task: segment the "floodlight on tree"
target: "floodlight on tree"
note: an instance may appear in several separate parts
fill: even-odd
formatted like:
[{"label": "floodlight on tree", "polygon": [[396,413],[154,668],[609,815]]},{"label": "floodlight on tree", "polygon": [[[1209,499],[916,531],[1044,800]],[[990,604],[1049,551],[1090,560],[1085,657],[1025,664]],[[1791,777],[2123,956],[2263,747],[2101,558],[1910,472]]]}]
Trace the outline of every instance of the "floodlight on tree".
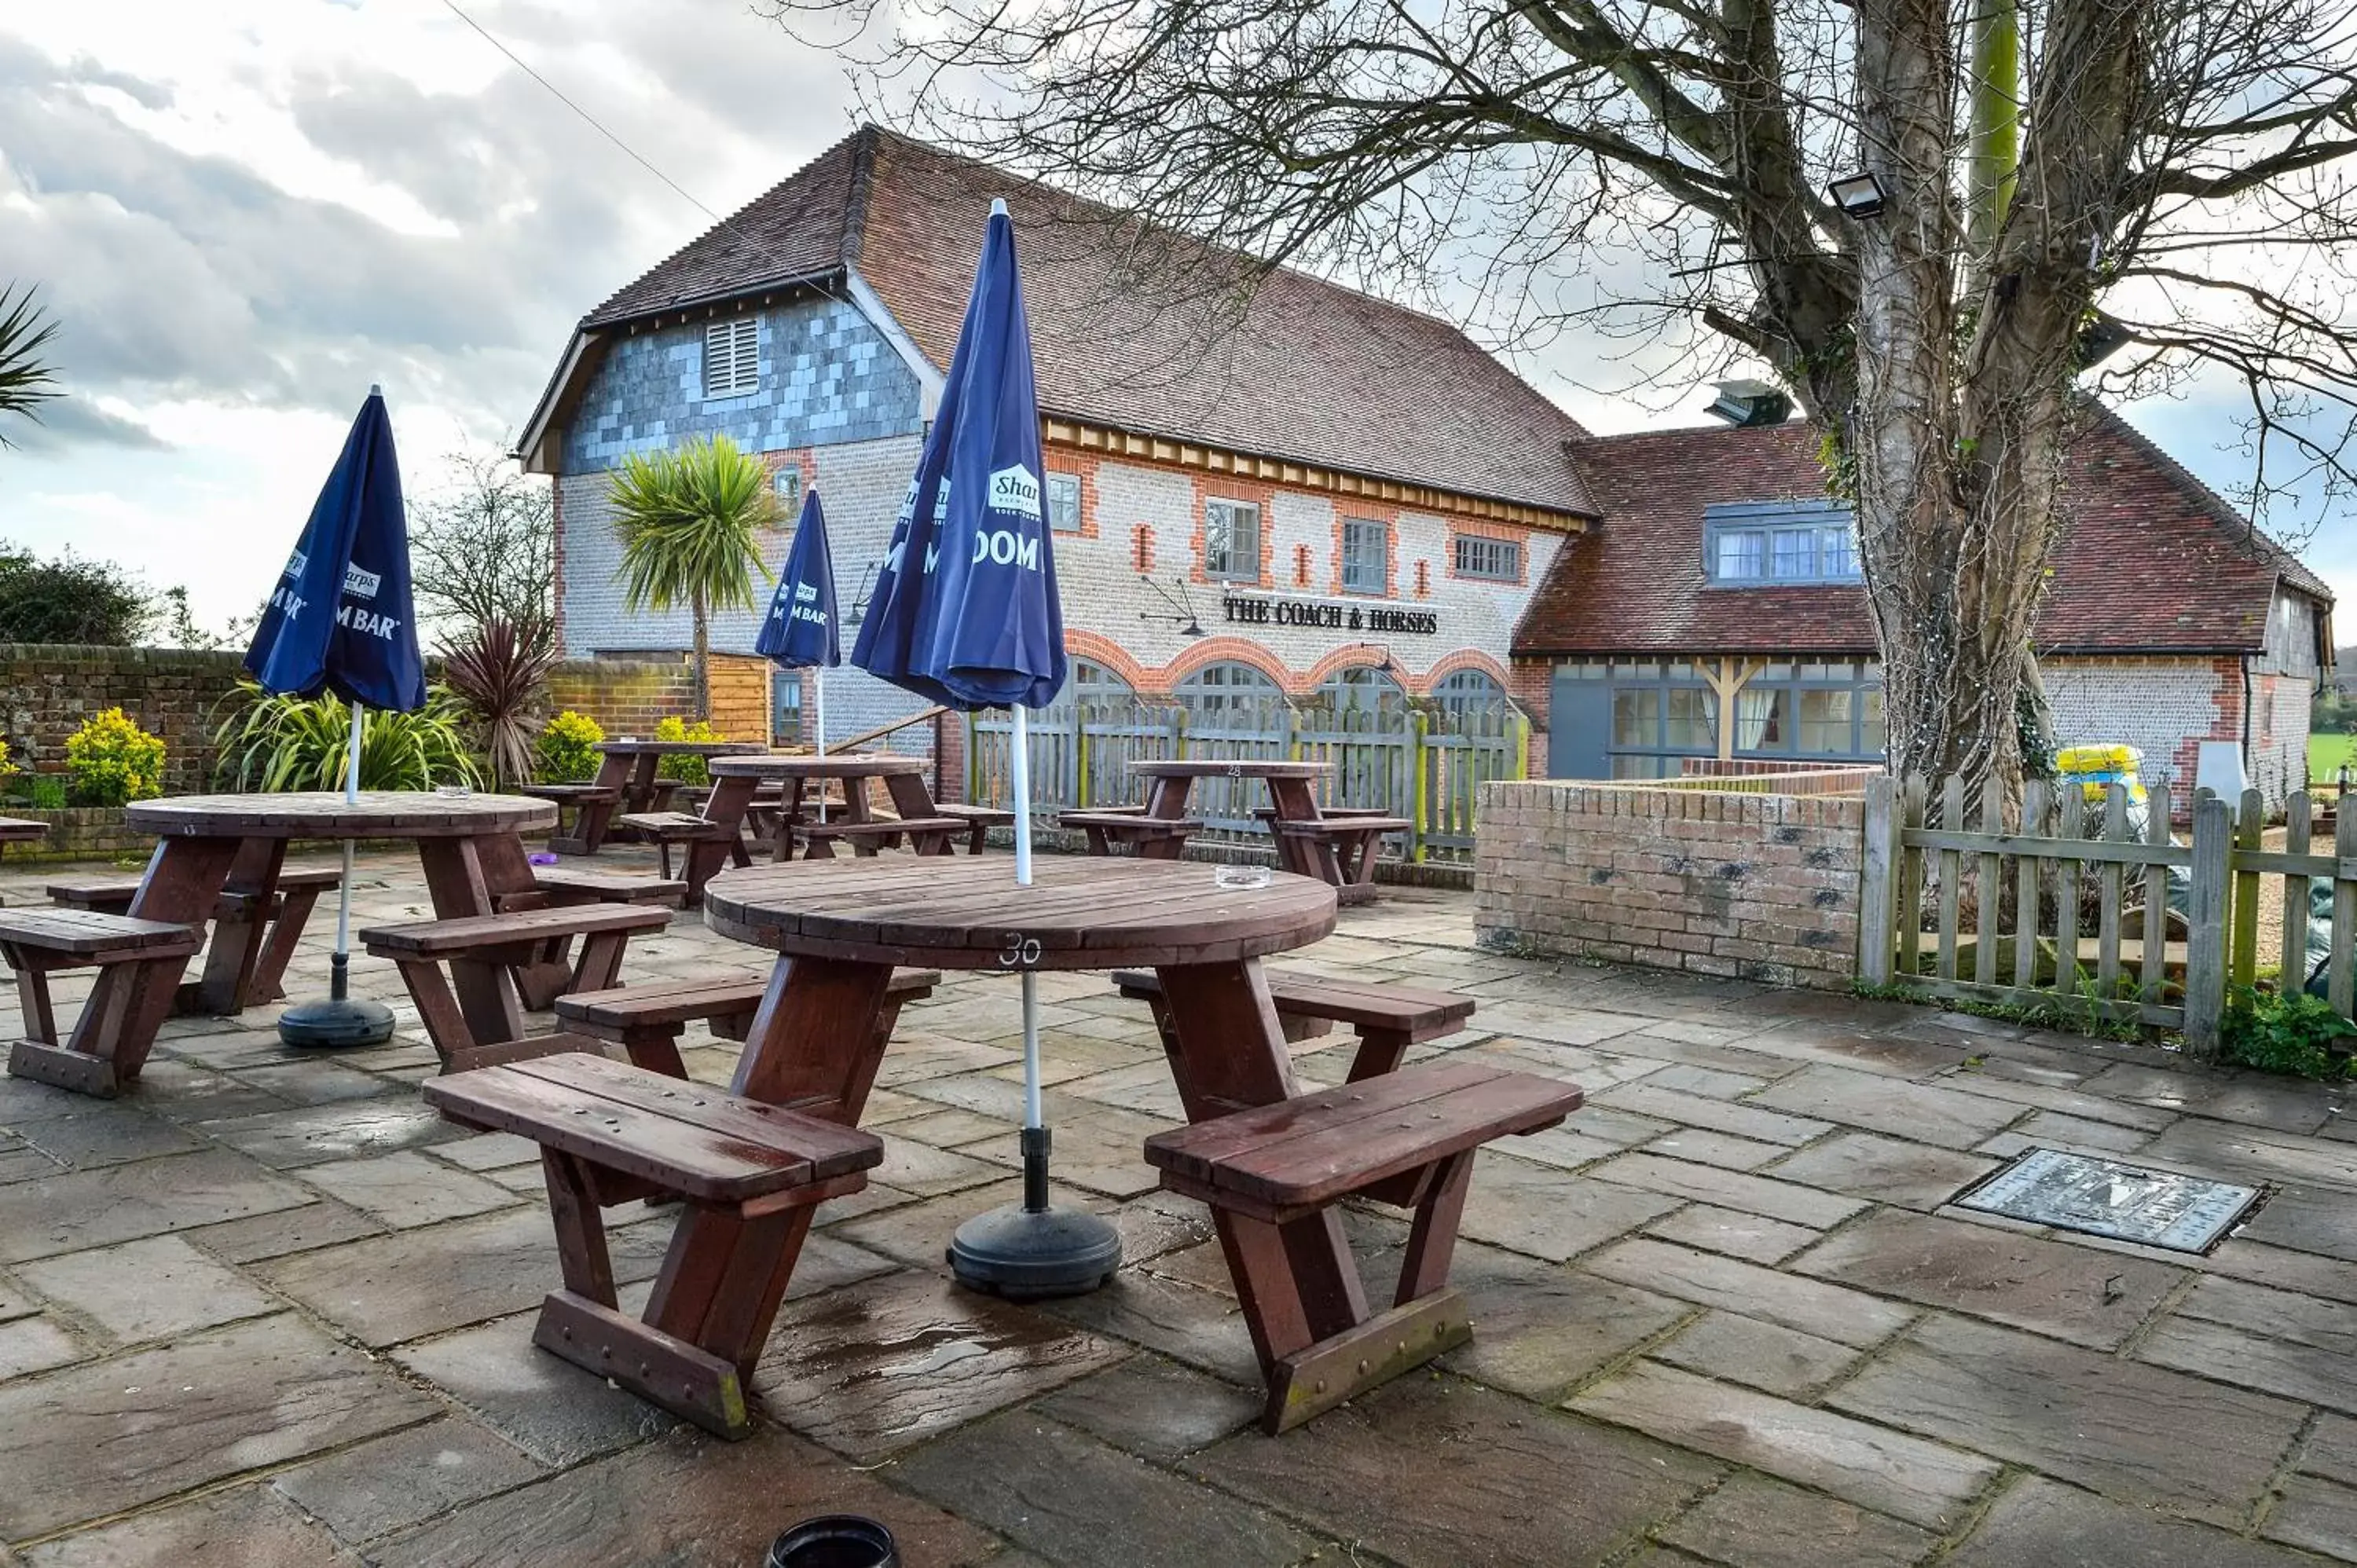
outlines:
[{"label": "floodlight on tree", "polygon": [[1877,176],[1869,172],[1860,172],[1835,179],[1828,188],[1828,196],[1845,215],[1855,220],[1863,220],[1882,215],[1888,204],[1889,194]]}]

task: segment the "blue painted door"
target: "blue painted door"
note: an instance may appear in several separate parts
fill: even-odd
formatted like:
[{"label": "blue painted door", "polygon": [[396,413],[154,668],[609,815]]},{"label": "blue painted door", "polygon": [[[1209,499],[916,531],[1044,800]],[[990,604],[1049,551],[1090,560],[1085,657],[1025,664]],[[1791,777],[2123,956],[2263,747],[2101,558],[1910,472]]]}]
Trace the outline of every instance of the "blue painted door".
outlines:
[{"label": "blue painted door", "polygon": [[1611,719],[1611,692],[1609,682],[1599,679],[1576,679],[1558,668],[1552,683],[1547,775],[1558,779],[1603,779],[1610,777],[1609,745]]}]

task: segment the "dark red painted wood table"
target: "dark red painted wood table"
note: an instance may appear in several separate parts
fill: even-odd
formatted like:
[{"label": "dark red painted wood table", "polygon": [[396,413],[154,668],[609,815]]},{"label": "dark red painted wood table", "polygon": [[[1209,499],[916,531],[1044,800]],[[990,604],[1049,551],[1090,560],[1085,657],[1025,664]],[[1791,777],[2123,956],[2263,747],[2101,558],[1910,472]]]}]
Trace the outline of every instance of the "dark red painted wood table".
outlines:
[{"label": "dark red painted wood table", "polygon": [[[1277,759],[1189,759],[1147,760],[1132,763],[1132,770],[1149,781],[1145,814],[1156,818],[1185,819],[1194,783],[1198,779],[1255,779],[1265,781],[1276,822],[1315,822],[1324,820],[1313,786],[1331,771],[1330,764]],[[1331,844],[1290,838],[1280,831],[1272,833],[1279,865],[1290,873],[1318,878],[1339,889],[1350,883]]]},{"label": "dark red painted wood table", "polygon": [[[251,895],[250,908],[269,909],[288,844],[295,840],[415,840],[437,918],[496,913],[504,898],[533,893],[533,877],[521,833],[551,827],[557,812],[549,802],[512,796],[367,791],[350,803],[339,791],[177,797],[136,802],[125,809],[126,826],[157,834],[160,841],[128,911],[133,918],[202,928],[226,888]],[[100,1059],[117,1086],[136,1078],[166,1015],[185,965],[151,969],[135,997],[112,993],[129,983],[128,971],[102,971],[68,1044],[69,1050]],[[504,969],[478,966],[459,981],[460,1002],[471,1023],[503,1025],[520,1017],[512,979]],[[212,933],[216,950],[238,963],[238,996],[260,955],[266,922],[258,918],[232,929],[223,921]]]},{"label": "dark red painted wood table", "polygon": [[[963,858],[804,863],[726,871],[706,887],[705,919],[718,932],[780,953],[732,1084],[735,1093],[856,1126],[887,1047],[875,1028],[895,966],[1006,972],[1154,968],[1172,1017],[1169,1065],[1190,1122],[1290,1098],[1299,1091],[1259,959],[1320,940],[1336,924],[1335,890],[1317,880],[1278,874],[1265,888],[1219,887],[1212,865],[1132,859],[1041,857],[1032,887],[1017,887],[1005,859]],[[1218,1213],[1217,1228],[1264,1367],[1366,1318],[1364,1294],[1336,1217],[1331,1211],[1280,1225]],[[744,1307],[722,1300],[721,1279],[764,1281],[755,1345],[766,1335],[810,1225],[806,1208],[771,1235],[758,1237],[693,1216],[682,1223],[656,1290],[701,1292],[697,1312],[672,1312],[675,1325],[704,1313],[739,1323]]]},{"label": "dark red painted wood table", "polygon": [[[773,846],[773,859],[790,860],[794,830],[805,822],[805,792],[810,784],[842,783],[845,800],[841,814],[831,820],[858,824],[876,822],[868,787],[871,780],[882,779],[897,816],[910,821],[933,817],[935,809],[922,777],[930,764],[919,757],[877,753],[848,753],[825,757],[774,754],[718,757],[708,765],[716,785],[703,812],[707,822],[740,822],[761,785],[777,781],[783,789]],[[723,845],[692,845],[691,854],[711,858],[710,875],[716,872],[727,848]]]},{"label": "dark red painted wood table", "polygon": [[596,854],[606,840],[614,819],[621,814],[665,810],[673,784],[657,779],[658,765],[668,757],[693,757],[705,759],[759,753],[766,749],[760,743],[726,741],[665,741],[629,736],[596,743],[602,758],[593,786],[616,792],[611,799],[583,801],[578,815],[575,836],[582,854]]}]

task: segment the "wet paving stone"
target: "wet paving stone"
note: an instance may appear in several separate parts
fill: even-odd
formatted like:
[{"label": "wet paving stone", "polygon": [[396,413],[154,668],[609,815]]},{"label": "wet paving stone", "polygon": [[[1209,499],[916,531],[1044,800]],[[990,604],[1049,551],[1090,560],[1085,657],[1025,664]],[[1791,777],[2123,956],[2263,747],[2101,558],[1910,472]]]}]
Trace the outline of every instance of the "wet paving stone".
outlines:
[{"label": "wet paving stone", "polygon": [[2040,1110],[2023,1122],[1976,1146],[1976,1152],[2008,1159],[2032,1147],[2044,1147],[2102,1156],[2115,1156],[2134,1152],[2151,1141],[2154,1134],[2142,1129]]},{"label": "wet paving stone", "polygon": [[2357,1165],[2345,1144],[2258,1131],[2190,1117],[2172,1126],[2139,1151],[2139,1161],[2166,1168],[2248,1183],[2271,1183],[2357,1192]]},{"label": "wet paving stone", "polygon": [[1209,1450],[1189,1466],[1216,1485],[1286,1512],[1406,1568],[1577,1568],[1605,1561],[1633,1545],[1648,1527],[1669,1517],[1719,1473],[1715,1463],[1637,1435],[1549,1411],[1452,1379],[1411,1374],[1275,1440],[1248,1432]]},{"label": "wet paving stone", "polygon": [[1465,1291],[1474,1330],[1473,1340],[1443,1357],[1445,1366],[1486,1385],[1551,1403],[1580,1380],[1663,1332],[1694,1310],[1685,1303],[1559,1267],[1538,1265],[1507,1253],[1460,1248],[1452,1283]]},{"label": "wet paving stone", "polygon": [[1660,1539],[1714,1562],[1757,1568],[1904,1568],[1925,1557],[1940,1539],[1929,1531],[1816,1492],[1806,1491],[1764,1477],[1738,1473],[1698,1506],[1659,1532]]},{"label": "wet paving stone", "polygon": [[461,1506],[534,1480],[546,1473],[519,1450],[482,1428],[462,1421],[444,1420],[375,1440],[279,1474],[270,1484],[346,1542],[356,1544],[411,1527]]},{"label": "wet paving stone", "polygon": [[0,1536],[21,1539],[128,1509],[240,1472],[278,1464],[423,1421],[437,1412],[436,1402],[349,1349],[284,1314],[191,1336],[171,1345],[0,1385],[0,1472],[11,1479],[0,1491]]},{"label": "wet paving stone", "polygon": [[2008,1487],[1964,1544],[1944,1562],[1957,1568],[2314,1568],[2314,1559],[2041,1479],[2029,1476]]},{"label": "wet paving stone", "polygon": [[1591,1181],[1579,1176],[1512,1158],[1491,1148],[1483,1148],[1477,1159],[1459,1231],[1464,1237],[1558,1262],[1599,1247],[1681,1206],[1682,1200],[1664,1195]]},{"label": "wet paving stone", "polygon": [[1703,1204],[1693,1204],[1649,1225],[1646,1235],[1765,1264],[1775,1264],[1823,1239],[1823,1231]]},{"label": "wet paving stone", "polygon": [[[533,1207],[355,1241],[261,1262],[252,1270],[257,1277],[366,1344],[380,1348],[511,1313],[537,1304],[562,1283],[553,1230],[546,1213]],[[643,1211],[644,1218],[608,1231],[608,1247],[618,1282],[650,1279],[659,1267],[675,1222],[658,1211]],[[625,1219],[631,1210],[616,1209],[610,1218]]]},{"label": "wet paving stone", "polygon": [[1723,1312],[1711,1312],[1650,1353],[1655,1360],[1785,1397],[1798,1397],[1832,1380],[1860,1360],[1861,1351],[1797,1331]]},{"label": "wet paving stone", "polygon": [[2135,1348],[2137,1359],[2357,1414],[2357,1306],[2214,1277],[2202,1279],[2177,1309]]},{"label": "wet paving stone", "polygon": [[339,1200],[397,1230],[468,1216],[511,1206],[517,1198],[508,1187],[431,1159],[412,1150],[367,1158],[349,1159],[305,1169],[302,1178]]},{"label": "wet paving stone", "polygon": [[2229,1525],[2239,1523],[2263,1489],[2305,1419],[2298,1406],[2009,1330],[1950,1317],[1929,1321],[1829,1395],[1828,1403],[1843,1411],[1978,1450],[2134,1505]]},{"label": "wet paving stone", "polygon": [[89,1353],[68,1331],[46,1316],[27,1316],[0,1324],[0,1380],[56,1369],[83,1359]]},{"label": "wet paving stone", "polygon": [[537,1347],[531,1341],[537,1314],[520,1314],[435,1339],[404,1346],[392,1352],[393,1360],[461,1405],[506,1440],[545,1466],[562,1468],[636,1445],[682,1424],[669,1413]]},{"label": "wet paving stone", "polygon": [[1590,1104],[1653,1117],[1674,1124],[1702,1128],[1763,1142],[1797,1145],[1832,1130],[1830,1122],[1769,1109],[1750,1101],[1734,1103],[1650,1087],[1642,1079],[1597,1096]]},{"label": "wet paving stone", "polygon": [[2045,1240],[2010,1230],[1883,1208],[1834,1236],[1791,1265],[1795,1272],[2023,1327],[2097,1348],[2115,1348],[2188,1277],[2185,1271],[2124,1254]]},{"label": "wet paving stone", "polygon": [[689,1429],[474,1505],[370,1551],[376,1568],[485,1568],[491,1564],[565,1564],[566,1568],[758,1568],[777,1536],[797,1520],[823,1513],[849,1512],[878,1520],[891,1531],[908,1568],[967,1568],[993,1558],[998,1543],[987,1533],[859,1472],[784,1433],[764,1427],[741,1443],[726,1443]]},{"label": "wet paving stone", "polygon": [[1889,1337],[1916,1316],[1913,1310],[1850,1290],[1795,1277],[1731,1259],[1648,1240],[1625,1241],[1586,1262],[1581,1267],[1606,1278],[1863,1348]]},{"label": "wet paving stone", "polygon": [[2120,1101],[2298,1134],[2314,1134],[2324,1126],[2345,1096],[2329,1086],[2254,1073],[2191,1072],[2121,1063],[2091,1079],[2083,1087],[2089,1092]]},{"label": "wet paving stone", "polygon": [[253,1485],[203,1497],[29,1549],[24,1554],[25,1568],[357,1568],[361,1559],[340,1549],[335,1539],[264,1486]]},{"label": "wet paving stone", "polygon": [[1960,1520],[1970,1500],[1998,1475],[2000,1466],[1989,1459],[1825,1411],[1746,1391],[1657,1363],[1643,1361],[1572,1398],[1567,1408],[1642,1431],[1655,1437],[1831,1493],[1858,1506],[1943,1531]]},{"label": "wet paving stone", "polygon": [[230,1150],[207,1150],[0,1187],[0,1262],[14,1262],[296,1207],[313,1200],[313,1195]]},{"label": "wet paving stone", "polygon": [[2005,1101],[1834,1067],[1815,1066],[1778,1082],[1746,1102],[1900,1137],[1965,1150],[1999,1131],[2024,1113],[2019,1105]]},{"label": "wet paving stone", "polygon": [[1742,1171],[1752,1171],[1786,1156],[1791,1151],[1787,1146],[1696,1129],[1678,1128],[1644,1146],[1644,1153]]},{"label": "wet paving stone", "polygon": [[[2349,1261],[2357,1261],[2357,1223],[2352,1223],[2352,1202],[2349,1191],[2336,1188],[2288,1185],[2276,1188],[2255,1213],[2234,1233],[2251,1240]],[[2352,1153],[2352,1165],[2357,1166],[2357,1153]]]},{"label": "wet paving stone", "polygon": [[2297,1468],[2302,1472],[2324,1477],[2357,1487],[2357,1420],[2328,1413],[2319,1417],[2298,1460]]},{"label": "wet paving stone", "polygon": [[1785,1181],[1644,1153],[1624,1155],[1586,1172],[1587,1176],[1651,1190],[1821,1230],[1833,1227],[1867,1207],[1854,1198],[1836,1197]]},{"label": "wet paving stone", "polygon": [[325,1105],[207,1122],[202,1126],[207,1134],[274,1169],[289,1170],[331,1162],[350,1161],[464,1136],[463,1131],[418,1101],[401,1096]]},{"label": "wet paving stone", "polygon": [[234,1270],[214,1260],[177,1236],[163,1236],[28,1262],[18,1271],[26,1282],[44,1295],[81,1314],[118,1343],[135,1343],[277,1311],[283,1304],[253,1287]]},{"label": "wet paving stone", "polygon": [[17,1123],[12,1131],[28,1145],[58,1163],[76,1169],[87,1169],[194,1150],[203,1146],[201,1140],[171,1122],[129,1106],[96,1101],[91,1109],[77,1114]]},{"label": "wet paving stone", "polygon": [[754,1399],[774,1420],[861,1463],[907,1447],[1118,1361],[1131,1353],[1128,1348],[1046,1316],[964,1291],[936,1276],[909,1271],[785,1306],[754,1377]]},{"label": "wet paving stone", "polygon": [[1777,1178],[1921,1210],[1937,1208],[1967,1186],[1996,1169],[2000,1161],[1868,1133],[1845,1132],[1795,1153],[1771,1172]]},{"label": "wet paving stone", "polygon": [[976,1424],[905,1458],[896,1467],[896,1480],[914,1492],[1070,1568],[1192,1568],[1214,1563],[1240,1568],[1281,1568],[1306,1559],[1321,1542],[1257,1506],[1160,1469],[1028,1412],[1013,1412]]},{"label": "wet paving stone", "polygon": [[179,1231],[190,1242],[230,1263],[253,1262],[383,1233],[387,1228],[380,1221],[340,1204],[321,1200],[299,1208]]},{"label": "wet paving stone", "polygon": [[2357,1562],[2357,1489],[2309,1477],[2295,1477],[2286,1485],[2282,1499],[2267,1520],[2263,1531],[2266,1537],[2350,1562]]},{"label": "wet paving stone", "polygon": [[1127,1452],[1159,1463],[1170,1463],[1230,1435],[1258,1416],[1264,1402],[1259,1395],[1154,1355],[1140,1353],[1114,1367],[1068,1384],[1034,1402],[1030,1408],[1067,1426],[1080,1428]]}]

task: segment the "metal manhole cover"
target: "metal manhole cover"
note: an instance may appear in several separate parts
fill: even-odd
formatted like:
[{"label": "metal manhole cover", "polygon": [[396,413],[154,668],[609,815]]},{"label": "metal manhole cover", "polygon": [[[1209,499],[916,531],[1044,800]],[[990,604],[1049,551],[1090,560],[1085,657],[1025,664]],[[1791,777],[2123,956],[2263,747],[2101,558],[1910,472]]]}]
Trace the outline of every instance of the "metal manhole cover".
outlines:
[{"label": "metal manhole cover", "polygon": [[1954,1201],[1957,1206],[2048,1226],[2181,1251],[2202,1253],[2216,1242],[2257,1201],[2259,1188],[2140,1167],[2045,1148],[2034,1148]]}]

